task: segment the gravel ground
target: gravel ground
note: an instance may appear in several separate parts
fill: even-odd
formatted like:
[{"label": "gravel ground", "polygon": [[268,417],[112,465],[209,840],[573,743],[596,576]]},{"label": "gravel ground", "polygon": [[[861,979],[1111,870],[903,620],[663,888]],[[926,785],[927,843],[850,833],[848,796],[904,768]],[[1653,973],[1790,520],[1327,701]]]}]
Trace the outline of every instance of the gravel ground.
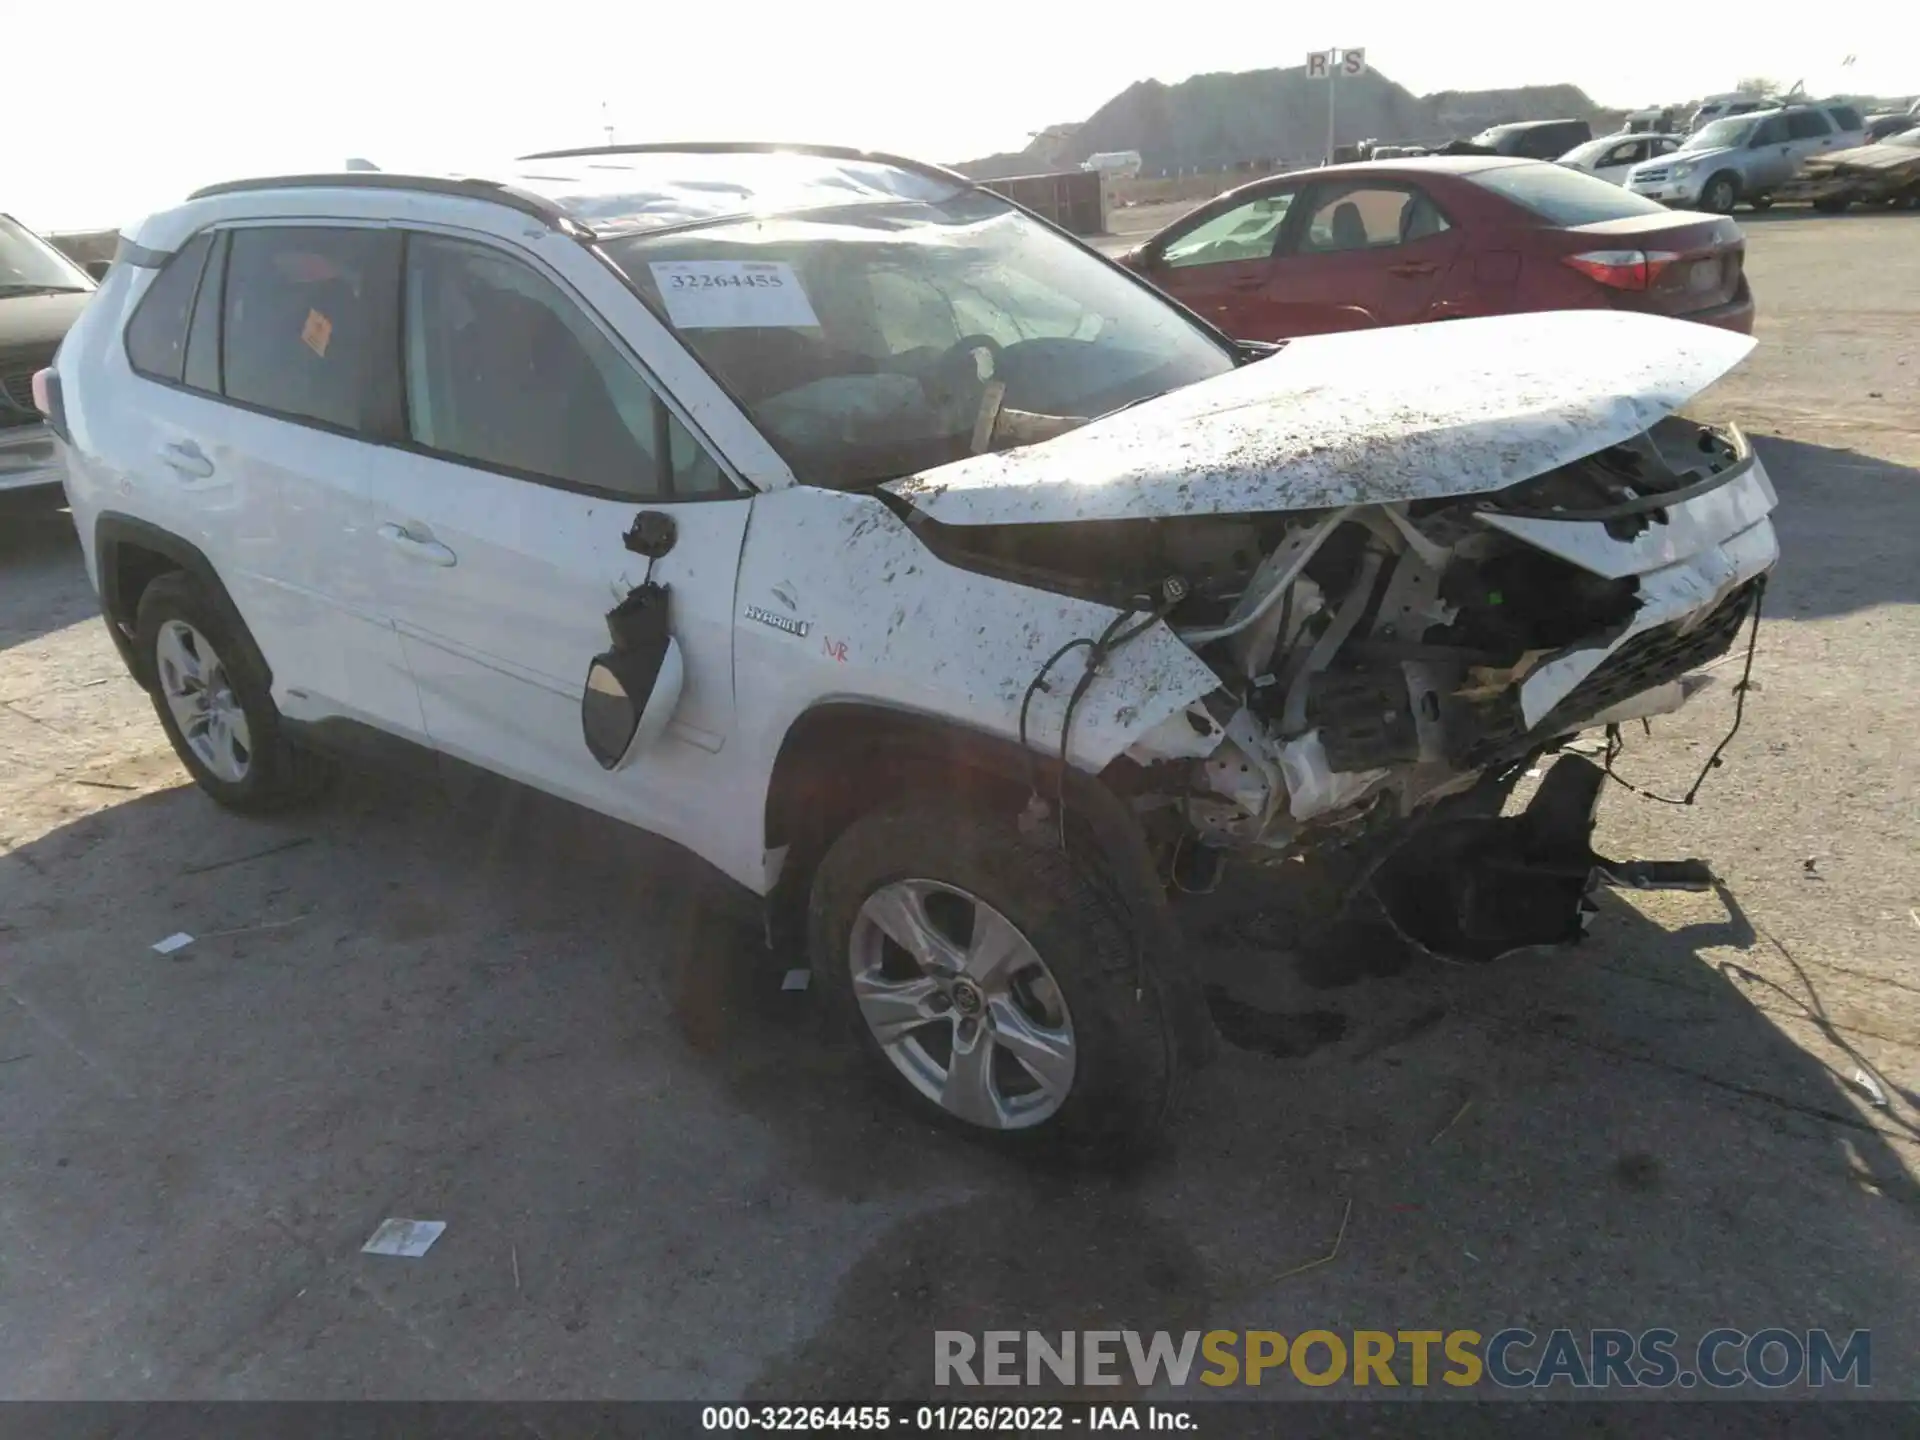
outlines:
[{"label": "gravel ground", "polygon": [[[1696,407],[1749,425],[1779,486],[1782,547],[1747,723],[1693,809],[1608,798],[1600,839],[1614,853],[1709,856],[1726,881],[1719,894],[1607,897],[1588,944],[1553,956],[1310,985],[1273,883],[1240,876],[1189,916],[1233,1044],[1191,1091],[1167,1155],[1123,1180],[1026,1172],[907,1118],[822,1038],[810,995],[782,992],[751,907],[679,851],[492,779],[352,779],[311,815],[267,824],[226,815],[185,784],[154,718],[107,643],[66,516],[9,509],[0,525],[0,1086],[0,1394],[8,1397],[636,1397],[866,1400],[925,1392],[935,1328],[1549,1328],[1872,1327],[1876,1394],[1920,1397],[1920,1243],[1914,1182],[1920,1074],[1920,621],[1920,216],[1773,214],[1748,225],[1762,339],[1755,358]],[[1725,686],[1622,762],[1635,779],[1681,789],[1728,722]],[[449,1229],[424,1260],[372,1259],[358,1247],[385,1216],[445,1219]],[[1863,1066],[1880,1077],[1890,1104],[1871,1106],[1850,1079]],[[148,947],[177,929],[201,938],[167,959]]]}]

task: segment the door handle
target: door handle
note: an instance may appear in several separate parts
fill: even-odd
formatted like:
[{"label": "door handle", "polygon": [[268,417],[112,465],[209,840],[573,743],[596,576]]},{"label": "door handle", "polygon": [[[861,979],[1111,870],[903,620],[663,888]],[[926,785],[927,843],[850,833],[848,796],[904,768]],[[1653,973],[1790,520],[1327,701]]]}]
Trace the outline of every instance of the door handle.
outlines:
[{"label": "door handle", "polygon": [[417,538],[397,523],[384,523],[378,529],[379,536],[408,557],[442,567],[451,567],[457,563],[457,556],[449,547],[434,540]]},{"label": "door handle", "polygon": [[1229,282],[1229,288],[1238,292],[1245,292],[1256,291],[1264,288],[1266,283],[1264,277],[1245,277]]},{"label": "door handle", "polygon": [[194,442],[189,440],[168,443],[160,448],[160,457],[163,462],[180,474],[197,478],[206,478],[212,476],[215,467]]},{"label": "door handle", "polygon": [[1438,268],[1435,264],[1428,262],[1405,262],[1389,266],[1389,273],[1402,277],[1422,277],[1434,274]]}]

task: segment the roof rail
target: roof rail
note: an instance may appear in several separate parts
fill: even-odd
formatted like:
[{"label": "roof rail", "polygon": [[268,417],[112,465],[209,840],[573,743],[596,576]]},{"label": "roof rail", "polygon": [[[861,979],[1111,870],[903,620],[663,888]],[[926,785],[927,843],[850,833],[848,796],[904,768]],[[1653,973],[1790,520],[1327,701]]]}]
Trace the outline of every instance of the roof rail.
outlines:
[{"label": "roof rail", "polygon": [[217,183],[193,191],[188,200],[263,190],[328,188],[415,191],[473,199],[504,205],[535,217],[569,234],[587,234],[586,228],[551,200],[498,181],[473,177],[427,176],[358,171],[270,176]]},{"label": "roof rail", "polygon": [[698,154],[789,153],[825,158],[883,164],[955,182],[976,189],[978,182],[950,168],[887,152],[862,150],[843,146],[756,142],[694,142],[664,142],[578,147],[537,152],[517,157],[520,161],[629,154],[677,153]]}]

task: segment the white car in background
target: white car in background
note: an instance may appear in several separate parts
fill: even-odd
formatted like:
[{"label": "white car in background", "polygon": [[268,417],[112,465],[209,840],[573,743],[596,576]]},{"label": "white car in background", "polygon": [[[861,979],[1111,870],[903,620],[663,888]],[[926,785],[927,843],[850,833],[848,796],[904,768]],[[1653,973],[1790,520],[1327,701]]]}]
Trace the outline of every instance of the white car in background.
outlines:
[{"label": "white car in background", "polygon": [[[1752,623],[1776,552],[1769,478],[1743,437],[1674,414],[1749,353],[1748,336],[1625,310],[1530,314],[1310,337],[1280,347],[1234,343],[1122,268],[961,175],[896,158],[828,148],[675,145],[533,155],[504,182],[360,172],[220,184],[130,229],[103,287],[34,387],[69,455],[71,508],[111,634],[188,772],[219,803],[264,812],[312,794],[327,750],[379,741],[443,752],[669,838],[764,899],[779,963],[809,954],[816,988],[901,1094],[976,1133],[1079,1150],[1127,1149],[1154,1131],[1216,1038],[1171,897],[1208,887],[1229,852],[1264,861],[1388,840],[1386,913],[1414,943],[1476,959],[1579,936],[1594,876],[1626,877],[1587,848],[1602,771],[1578,755],[1557,760],[1523,817],[1498,818],[1503,787],[1577,731],[1671,711]],[[1464,841],[1411,875],[1392,863],[1446,833]]]},{"label": "white car in background", "polygon": [[1685,137],[1671,134],[1637,133],[1620,133],[1599,138],[1578,146],[1559,157],[1558,163],[1587,172],[1616,185],[1622,184],[1629,170],[1636,164],[1670,154],[1682,144]]}]

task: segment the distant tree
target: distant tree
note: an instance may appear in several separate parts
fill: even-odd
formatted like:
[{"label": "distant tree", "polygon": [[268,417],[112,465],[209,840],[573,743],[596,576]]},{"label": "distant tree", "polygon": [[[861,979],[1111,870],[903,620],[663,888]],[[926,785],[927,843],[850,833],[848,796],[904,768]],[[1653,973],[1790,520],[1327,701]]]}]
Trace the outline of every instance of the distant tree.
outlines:
[{"label": "distant tree", "polygon": [[1778,80],[1762,76],[1750,76],[1737,80],[1735,89],[1740,92],[1768,97],[1777,96],[1784,90],[1783,84]]}]

